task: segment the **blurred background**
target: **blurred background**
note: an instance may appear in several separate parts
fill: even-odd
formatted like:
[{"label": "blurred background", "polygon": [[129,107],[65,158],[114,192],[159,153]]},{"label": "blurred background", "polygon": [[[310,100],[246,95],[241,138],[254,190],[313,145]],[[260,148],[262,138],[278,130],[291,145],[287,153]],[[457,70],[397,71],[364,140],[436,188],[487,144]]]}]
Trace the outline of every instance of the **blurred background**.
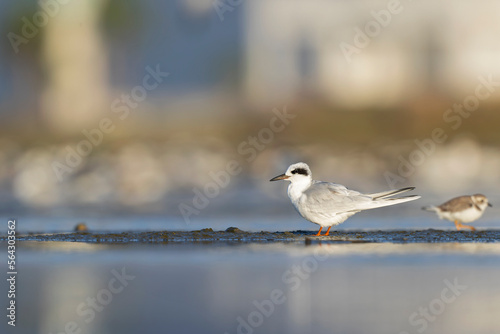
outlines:
[{"label": "blurred background", "polygon": [[[395,4],[384,1],[268,0],[236,1],[190,0],[21,1],[0,2],[0,215],[24,218],[26,230],[68,229],[78,221],[90,222],[93,229],[109,229],[114,218],[118,229],[189,229],[196,226],[208,226],[224,217],[239,217],[250,229],[265,217],[283,217],[284,221],[272,225],[268,222],[257,228],[290,229],[288,216],[310,228],[293,212],[285,192],[285,185],[267,182],[294,161],[308,162],[316,179],[334,181],[365,192],[414,185],[425,199],[406,207],[406,214],[433,219],[418,210],[421,205],[438,204],[456,195],[483,192],[495,203],[500,176],[499,125],[500,85],[500,0],[477,3],[473,1],[403,1]],[[465,104],[460,111],[453,105]]]}]

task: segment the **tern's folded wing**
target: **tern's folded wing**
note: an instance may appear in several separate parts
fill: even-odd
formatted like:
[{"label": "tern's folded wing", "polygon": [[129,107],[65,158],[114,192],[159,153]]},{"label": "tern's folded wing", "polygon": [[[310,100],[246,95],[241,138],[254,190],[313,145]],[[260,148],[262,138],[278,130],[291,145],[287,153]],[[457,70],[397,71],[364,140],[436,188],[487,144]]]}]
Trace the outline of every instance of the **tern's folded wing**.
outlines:
[{"label": "tern's folded wing", "polygon": [[348,189],[341,185],[325,182],[317,182],[304,192],[303,202],[311,211],[342,212],[359,211],[359,208],[364,206],[367,202],[372,202],[372,198],[353,190]]}]

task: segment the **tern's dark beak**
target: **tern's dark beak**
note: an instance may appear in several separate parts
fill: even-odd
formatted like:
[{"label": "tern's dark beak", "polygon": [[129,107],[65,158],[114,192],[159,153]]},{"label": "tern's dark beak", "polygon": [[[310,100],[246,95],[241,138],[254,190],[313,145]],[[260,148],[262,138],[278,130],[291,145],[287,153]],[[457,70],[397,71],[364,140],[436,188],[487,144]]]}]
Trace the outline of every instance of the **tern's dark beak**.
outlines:
[{"label": "tern's dark beak", "polygon": [[493,207],[491,203],[488,202],[488,206],[490,207]]},{"label": "tern's dark beak", "polygon": [[284,180],[289,178],[290,177],[285,174],[281,174],[281,175],[275,177],[270,180],[271,181]]}]

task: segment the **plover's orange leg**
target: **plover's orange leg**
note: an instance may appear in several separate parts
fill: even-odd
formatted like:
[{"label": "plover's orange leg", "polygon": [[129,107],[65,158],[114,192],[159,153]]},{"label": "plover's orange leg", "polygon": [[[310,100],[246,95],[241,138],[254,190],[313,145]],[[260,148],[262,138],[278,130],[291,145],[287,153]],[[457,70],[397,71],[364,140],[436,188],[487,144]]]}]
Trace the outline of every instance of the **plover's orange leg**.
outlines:
[{"label": "plover's orange leg", "polygon": [[465,225],[461,225],[462,228],[466,228],[471,230],[472,231],[476,231],[476,228],[472,226]]},{"label": "plover's orange leg", "polygon": [[331,226],[329,226],[325,234],[324,235],[324,236],[328,236],[329,234],[329,232],[331,228]]},{"label": "plover's orange leg", "polygon": [[322,226],[321,226],[317,234],[315,234],[315,236],[319,236],[322,234],[320,234],[322,230]]},{"label": "plover's orange leg", "polygon": [[455,221],[455,225],[457,229],[458,230],[465,229],[463,228],[470,229],[472,231],[476,231],[476,228],[472,226],[465,225],[461,223],[460,223],[457,221]]}]

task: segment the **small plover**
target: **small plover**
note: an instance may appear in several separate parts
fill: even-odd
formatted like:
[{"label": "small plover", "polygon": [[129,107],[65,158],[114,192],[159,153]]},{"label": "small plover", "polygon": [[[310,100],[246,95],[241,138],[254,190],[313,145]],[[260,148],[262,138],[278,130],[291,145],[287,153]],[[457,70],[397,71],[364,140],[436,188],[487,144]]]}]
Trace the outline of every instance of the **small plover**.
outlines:
[{"label": "small plover", "polygon": [[288,187],[288,195],[292,203],[301,216],[313,223],[320,225],[320,228],[316,236],[321,235],[322,227],[329,227],[324,235],[328,236],[331,227],[342,223],[350,217],[359,212],[364,210],[388,206],[415,200],[420,198],[420,196],[410,196],[398,198],[389,198],[389,197],[415,189],[410,187],[370,194],[365,194],[349,189],[342,185],[328,182],[316,181],[312,179],[310,167],[306,164],[301,162],[290,165],[284,174],[274,177],[269,181],[286,180],[291,182]]},{"label": "small plover", "polygon": [[483,214],[487,206],[492,206],[485,195],[479,194],[471,195],[456,197],[438,206],[431,206],[423,207],[422,209],[427,211],[436,212],[440,219],[446,219],[453,222],[459,231],[463,228],[467,228],[473,231],[476,230],[473,226],[462,225],[465,223],[470,223],[480,218]]}]

